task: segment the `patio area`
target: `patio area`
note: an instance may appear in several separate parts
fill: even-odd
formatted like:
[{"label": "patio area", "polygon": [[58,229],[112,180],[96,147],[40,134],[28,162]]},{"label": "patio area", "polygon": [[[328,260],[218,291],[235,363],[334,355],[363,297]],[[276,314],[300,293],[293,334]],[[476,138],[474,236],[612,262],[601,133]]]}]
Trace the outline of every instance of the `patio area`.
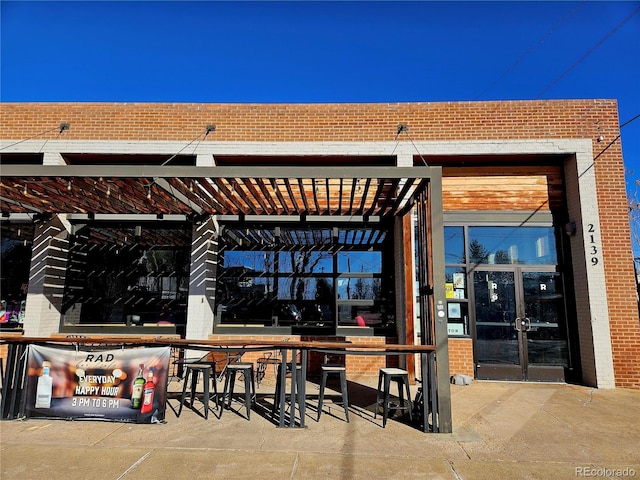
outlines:
[{"label": "patio area", "polygon": [[[270,419],[260,414],[252,415],[250,420],[226,411],[220,420],[212,415],[205,421],[198,412],[184,409],[179,419],[168,407],[166,423],[150,425],[123,424],[106,422],[47,420],[7,421],[0,423],[0,478],[34,478],[45,475],[51,479],[136,479],[140,478],[241,479],[258,477],[268,479],[366,479],[379,478],[492,479],[497,478],[570,479],[590,471],[592,477],[599,471],[609,474],[609,478],[627,478],[640,475],[640,459],[637,449],[640,438],[640,390],[601,390],[565,384],[534,384],[477,381],[468,386],[452,386],[453,434],[426,434],[398,419],[391,419],[383,430],[381,418],[374,419],[366,400],[357,400],[362,387],[365,396],[376,387],[376,378],[354,384],[349,424],[344,421],[341,407],[328,402],[320,422],[315,422],[316,383],[308,383],[308,419],[306,428],[277,428]],[[258,388],[258,406],[268,393],[266,383]],[[170,406],[177,406],[176,400],[169,398]]]}]

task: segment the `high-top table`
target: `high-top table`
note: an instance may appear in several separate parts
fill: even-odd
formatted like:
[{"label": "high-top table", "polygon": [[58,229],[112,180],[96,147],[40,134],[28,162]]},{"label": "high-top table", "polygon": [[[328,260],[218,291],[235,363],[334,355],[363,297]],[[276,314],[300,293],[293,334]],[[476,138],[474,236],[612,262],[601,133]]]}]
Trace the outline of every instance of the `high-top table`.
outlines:
[{"label": "high-top table", "polygon": [[[0,344],[7,345],[7,360],[3,377],[2,394],[0,406],[1,419],[15,419],[21,415],[23,406],[21,402],[23,393],[27,346],[31,344],[42,345],[96,345],[120,347],[133,347],[166,346],[191,350],[210,351],[214,350],[229,351],[265,351],[277,349],[281,350],[281,364],[282,372],[286,372],[287,364],[291,364],[290,392],[286,391],[286,375],[280,375],[279,398],[274,399],[279,405],[278,427],[304,427],[306,413],[305,390],[308,355],[309,351],[349,355],[394,355],[403,356],[420,354],[421,376],[423,394],[426,401],[422,402],[421,428],[423,432],[438,431],[437,387],[435,361],[435,346],[427,345],[397,345],[393,344],[377,345],[344,341],[269,341],[236,339],[222,340],[193,340],[162,337],[117,336],[36,337],[11,336],[0,335]],[[287,392],[291,398],[288,419],[285,410]],[[430,411],[432,415],[432,428],[430,431],[428,419]],[[296,403],[300,414],[299,423],[296,422]],[[302,368],[297,368],[298,352]],[[295,377],[299,374],[303,376],[299,380]]]}]

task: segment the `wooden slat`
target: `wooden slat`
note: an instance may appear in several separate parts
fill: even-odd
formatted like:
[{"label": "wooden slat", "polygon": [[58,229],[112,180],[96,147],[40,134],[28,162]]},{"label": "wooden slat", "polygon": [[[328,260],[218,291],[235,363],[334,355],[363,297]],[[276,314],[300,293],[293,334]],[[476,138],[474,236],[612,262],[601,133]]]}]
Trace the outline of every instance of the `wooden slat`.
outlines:
[{"label": "wooden slat", "polygon": [[269,214],[273,211],[268,204],[264,199],[262,195],[255,186],[251,178],[243,178],[239,180],[245,188],[249,191],[254,200],[253,202],[250,202],[249,197],[245,195],[243,198],[249,203],[249,202],[254,206],[254,210],[258,210],[258,213],[264,213]]},{"label": "wooden slat", "polygon": [[281,209],[278,210],[289,215],[294,211],[293,207],[291,203],[285,199],[280,187],[279,181],[274,179],[270,179],[271,185],[281,205]]},{"label": "wooden slat", "polygon": [[564,204],[562,171],[560,166],[521,166],[519,167],[465,167],[443,168],[443,207],[445,211],[468,210],[509,210],[520,211],[549,210],[559,208]]}]

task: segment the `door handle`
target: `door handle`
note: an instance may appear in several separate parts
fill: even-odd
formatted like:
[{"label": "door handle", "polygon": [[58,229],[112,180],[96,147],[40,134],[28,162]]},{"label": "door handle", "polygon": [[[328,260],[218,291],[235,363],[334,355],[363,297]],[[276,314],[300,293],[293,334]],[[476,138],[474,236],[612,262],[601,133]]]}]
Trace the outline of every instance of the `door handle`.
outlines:
[{"label": "door handle", "polygon": [[531,327],[531,324],[530,319],[525,317],[524,319],[517,317],[515,320],[515,330],[519,332],[525,331],[529,331]]}]

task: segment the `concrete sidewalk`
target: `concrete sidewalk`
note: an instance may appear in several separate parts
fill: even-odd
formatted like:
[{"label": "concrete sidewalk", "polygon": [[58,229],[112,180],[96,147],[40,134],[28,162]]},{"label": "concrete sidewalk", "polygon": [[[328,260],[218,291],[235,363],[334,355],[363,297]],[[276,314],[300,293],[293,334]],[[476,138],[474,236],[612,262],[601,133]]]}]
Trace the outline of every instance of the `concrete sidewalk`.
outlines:
[{"label": "concrete sidewalk", "polygon": [[350,383],[350,423],[345,422],[341,405],[333,404],[329,391],[321,421],[316,423],[317,385],[310,382],[308,388],[306,429],[277,428],[267,413],[271,400],[265,383],[258,390],[258,405],[247,422],[241,403],[233,403],[234,411],[225,411],[221,418],[211,415],[207,421],[198,412],[185,408],[178,419],[175,414],[179,400],[171,398],[165,424],[141,425],[86,421],[34,420],[0,422],[0,479],[92,480],[141,479],[418,479],[556,479],[588,477],[603,478],[640,478],[640,390],[600,390],[565,384],[536,384],[477,381],[468,386],[452,386],[452,400],[454,433],[450,434],[424,434],[402,418],[393,418],[383,430],[381,416],[374,420],[375,392],[373,385]]}]

